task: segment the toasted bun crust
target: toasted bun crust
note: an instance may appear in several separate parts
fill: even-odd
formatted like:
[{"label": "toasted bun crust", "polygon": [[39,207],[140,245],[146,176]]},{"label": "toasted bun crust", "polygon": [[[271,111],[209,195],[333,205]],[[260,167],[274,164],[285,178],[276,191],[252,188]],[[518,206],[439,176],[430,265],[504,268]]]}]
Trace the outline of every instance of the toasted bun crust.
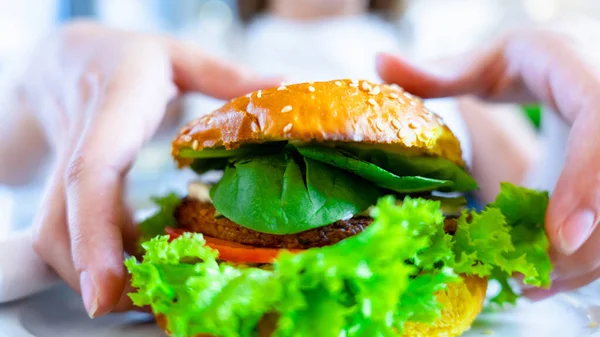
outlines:
[{"label": "toasted bun crust", "polygon": [[229,150],[244,144],[286,140],[305,142],[311,141],[380,144],[390,144],[419,153],[441,156],[463,167],[464,165],[459,141],[438,116],[425,109],[422,100],[407,93],[399,87],[362,81],[339,80],[334,81],[294,84],[255,92],[232,100],[217,110],[193,121],[182,129],[172,144],[172,154],[180,167],[190,165],[192,160],[179,157],[180,149],[187,148],[198,150],[223,146]]},{"label": "toasted bun crust", "polygon": [[[488,284],[488,280],[472,276],[463,276],[464,282],[449,284],[446,291],[437,293],[438,300],[443,306],[442,315],[434,324],[412,323],[405,324],[405,332],[401,337],[457,337],[469,329],[475,319],[482,309]],[[260,337],[269,337],[275,327],[271,319],[263,319],[259,325],[259,333]],[[162,316],[157,316],[156,318],[159,326],[166,331],[166,319]],[[209,335],[197,335],[196,337],[212,337]]]}]

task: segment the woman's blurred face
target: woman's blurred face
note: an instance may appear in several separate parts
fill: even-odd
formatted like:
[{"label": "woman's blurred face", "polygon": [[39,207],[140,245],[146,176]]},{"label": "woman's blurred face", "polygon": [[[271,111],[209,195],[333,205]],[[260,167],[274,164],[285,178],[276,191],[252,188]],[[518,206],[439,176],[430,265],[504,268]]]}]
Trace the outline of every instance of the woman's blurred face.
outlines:
[{"label": "woman's blurred face", "polygon": [[275,10],[283,10],[289,13],[290,11],[299,15],[300,16],[304,16],[307,14],[312,16],[329,15],[333,15],[354,14],[364,12],[368,6],[368,0],[270,0],[270,9]]}]

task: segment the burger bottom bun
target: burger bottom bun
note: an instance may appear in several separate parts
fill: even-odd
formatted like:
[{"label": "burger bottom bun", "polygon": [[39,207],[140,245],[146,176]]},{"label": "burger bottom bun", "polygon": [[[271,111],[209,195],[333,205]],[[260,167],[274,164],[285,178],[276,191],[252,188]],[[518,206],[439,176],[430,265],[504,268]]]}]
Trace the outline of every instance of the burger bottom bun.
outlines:
[{"label": "burger bottom bun", "polygon": [[[487,279],[471,276],[463,276],[463,282],[449,284],[447,290],[437,294],[438,301],[443,305],[441,316],[434,324],[416,323],[410,322],[405,325],[405,333],[401,336],[406,337],[456,337],[468,330],[482,309],[486,294],[488,282]],[[258,328],[260,337],[269,337],[274,329],[276,320],[274,315],[267,315],[260,322]],[[166,328],[167,323],[165,317],[157,314],[156,318],[157,324],[169,334]],[[188,337],[216,337],[211,335],[202,334]]]},{"label": "burger bottom bun", "polygon": [[405,333],[402,337],[454,337],[459,336],[469,329],[475,319],[481,311],[484,303],[488,284],[488,280],[473,276],[463,277],[463,282],[448,284],[448,290],[437,293],[437,299],[443,306],[441,316],[434,324],[414,323],[410,322],[405,325]]}]

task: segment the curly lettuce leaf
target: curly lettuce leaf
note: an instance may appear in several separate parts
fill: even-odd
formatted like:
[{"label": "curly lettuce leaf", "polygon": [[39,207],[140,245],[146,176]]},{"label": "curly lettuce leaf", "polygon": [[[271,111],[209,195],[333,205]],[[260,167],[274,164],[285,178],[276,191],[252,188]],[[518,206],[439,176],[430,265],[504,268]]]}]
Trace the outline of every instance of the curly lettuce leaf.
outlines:
[{"label": "curly lettuce leaf", "polygon": [[158,206],[158,210],[151,216],[142,221],[138,226],[141,235],[140,242],[146,241],[158,235],[164,234],[164,229],[167,227],[177,227],[177,222],[173,214],[175,210],[181,201],[180,197],[174,193],[173,193],[160,197],[154,197],[150,199]]},{"label": "curly lettuce leaf", "polygon": [[274,336],[397,336],[407,321],[433,322],[439,315],[441,308],[434,295],[436,291],[444,290],[449,282],[457,282],[461,280],[447,267],[438,267],[453,256],[450,244],[441,231],[443,219],[438,202],[408,198],[398,207],[391,196],[380,200],[373,212],[374,222],[363,232],[331,246],[307,250],[298,254],[283,253],[269,270],[217,263],[217,253],[206,246],[201,234],[186,234],[170,243],[167,236],[160,236],[142,245],[147,251],[141,264],[131,257],[125,264],[132,275],[132,284],[139,290],[130,296],[136,305],[150,305],[156,314],[165,314],[172,336],[185,337],[201,333],[223,336],[256,336],[261,316],[275,317],[277,327]]},{"label": "curly lettuce leaf", "polygon": [[453,248],[455,256],[454,270],[459,273],[472,274],[497,280],[500,284],[502,289],[492,301],[499,304],[514,303],[518,297],[508,281],[517,272],[524,276],[524,283],[538,287],[548,287],[550,283],[550,272],[552,267],[548,253],[549,243],[544,230],[544,217],[549,199],[547,193],[535,191],[509,184],[502,184],[501,191],[495,202],[489,205],[480,213],[466,212],[459,218],[456,232],[453,239]]}]

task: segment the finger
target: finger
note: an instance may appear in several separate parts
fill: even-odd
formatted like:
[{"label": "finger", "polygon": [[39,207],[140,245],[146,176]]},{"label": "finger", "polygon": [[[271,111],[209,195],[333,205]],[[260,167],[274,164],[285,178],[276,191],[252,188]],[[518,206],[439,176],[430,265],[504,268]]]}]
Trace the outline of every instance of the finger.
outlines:
[{"label": "finger", "polygon": [[112,311],[113,312],[119,312],[134,311],[150,313],[151,312],[151,308],[147,306],[141,307],[135,306],[129,296],[130,293],[135,293],[136,289],[131,286],[130,281],[130,277],[126,284],[126,286],[119,301]]},{"label": "finger", "polygon": [[378,73],[384,81],[397,84],[413,94],[426,98],[449,96],[457,96],[465,94],[476,94],[483,95],[491,90],[492,86],[497,82],[505,69],[506,65],[499,52],[501,46],[495,46],[488,50],[480,52],[473,52],[449,60],[433,62],[422,65],[412,64],[406,60],[392,54],[382,53],[377,56],[376,63]]},{"label": "finger", "polygon": [[63,170],[61,166],[57,166],[51,176],[39,210],[33,222],[34,234],[34,248],[37,254],[74,290],[79,291],[79,277],[72,263],[69,236],[67,225],[66,205],[62,175]]},{"label": "finger", "polygon": [[123,265],[123,249],[121,233],[121,217],[123,170],[116,167],[106,166],[102,159],[84,157],[80,154],[76,154],[65,177],[68,195],[68,215],[73,261],[79,276],[81,291],[85,306],[91,318],[104,314],[109,311],[119,299],[124,285],[125,271]]},{"label": "finger", "polygon": [[[574,253],[570,255],[565,255],[561,252],[557,251],[552,253],[553,265],[556,278],[563,279],[578,277],[600,267],[600,259],[597,257],[600,256],[600,247],[597,246],[600,239],[600,230],[594,230],[593,232],[581,247]],[[568,228],[567,232],[573,231],[573,228]]]},{"label": "finger", "polygon": [[109,312],[120,299],[125,285],[126,274],[123,262],[122,222],[125,211],[123,205],[124,177],[145,139],[155,131],[169,99],[172,94],[168,87],[162,87],[151,81],[157,81],[156,76],[146,76],[148,67],[158,65],[133,63],[127,65],[126,76],[116,76],[101,103],[89,108],[95,111],[85,127],[70,162],[65,178],[69,229],[73,262],[79,275],[82,297],[89,315],[95,317]]},{"label": "finger", "polygon": [[121,227],[123,245],[125,252],[131,255],[135,255],[138,251],[138,244],[139,232],[132,215],[132,211],[129,207],[123,206],[122,209],[121,219],[122,229]]},{"label": "finger", "polygon": [[[589,78],[592,72],[581,64],[581,56],[573,50],[572,42],[559,33],[543,30],[531,30],[512,33],[482,49],[459,56],[443,62],[434,62],[418,66],[396,56],[382,53],[377,59],[377,70],[384,81],[396,83],[413,93],[426,98],[472,94],[491,100],[525,103],[542,101],[549,106],[567,114],[573,111],[570,93],[579,88],[577,80]],[[573,87],[569,88],[563,80],[574,80]]]},{"label": "finger", "polygon": [[[600,207],[600,137],[596,127],[600,122],[600,115],[595,111],[581,112],[581,118],[573,125],[570,136],[566,160],[567,164],[563,170],[549,204],[546,219],[546,228],[551,243],[563,254],[568,256],[578,252],[596,229],[599,221]],[[589,253],[588,259],[600,256],[600,246],[597,241],[590,243],[577,256],[584,256]],[[578,266],[570,266],[575,269]]]},{"label": "finger", "polygon": [[263,78],[258,76],[249,70],[237,65],[209,56],[200,49],[195,46],[171,39],[164,39],[165,43],[168,47],[172,60],[174,81],[180,90],[187,92],[188,91],[199,92],[221,99],[228,99],[240,96],[249,92],[271,87],[278,86],[283,79],[279,77]]},{"label": "finger", "polygon": [[554,280],[550,289],[534,288],[530,288],[523,290],[522,295],[530,299],[536,301],[542,300],[553,296],[559,293],[577,289],[591,283],[600,277],[600,268],[597,268],[577,277],[564,279]]}]

